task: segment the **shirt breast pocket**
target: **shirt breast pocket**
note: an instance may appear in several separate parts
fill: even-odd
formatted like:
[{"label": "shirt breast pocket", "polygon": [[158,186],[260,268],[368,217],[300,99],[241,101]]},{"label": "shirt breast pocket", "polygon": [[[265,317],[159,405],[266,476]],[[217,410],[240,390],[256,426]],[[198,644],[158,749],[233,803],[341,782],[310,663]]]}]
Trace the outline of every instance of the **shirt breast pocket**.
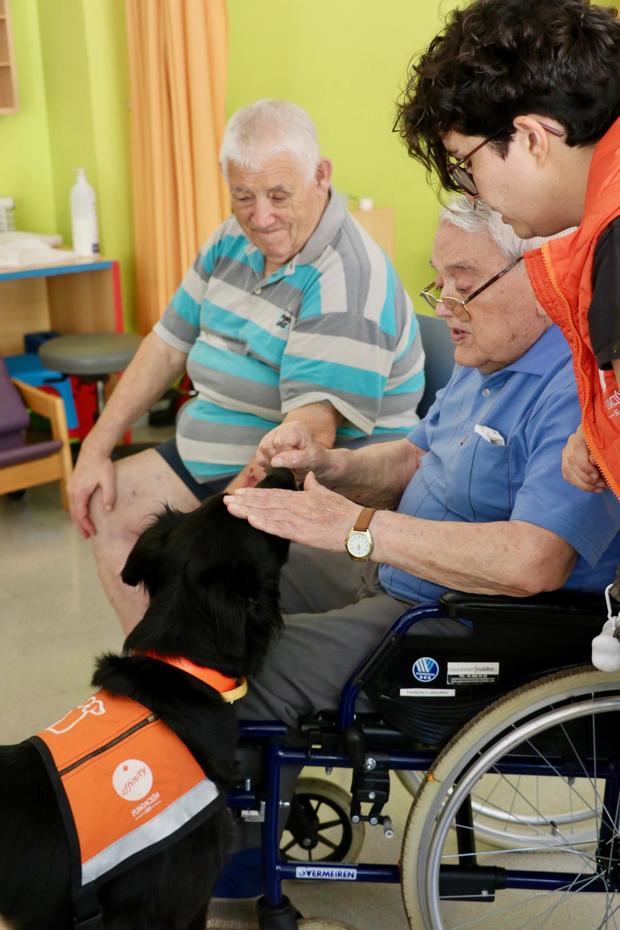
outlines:
[{"label": "shirt breast pocket", "polygon": [[512,499],[510,467],[510,446],[492,443],[479,436],[470,434],[454,464],[458,471],[451,483],[454,495],[450,508],[461,515],[464,519],[479,522],[501,521],[509,519],[512,507]]}]

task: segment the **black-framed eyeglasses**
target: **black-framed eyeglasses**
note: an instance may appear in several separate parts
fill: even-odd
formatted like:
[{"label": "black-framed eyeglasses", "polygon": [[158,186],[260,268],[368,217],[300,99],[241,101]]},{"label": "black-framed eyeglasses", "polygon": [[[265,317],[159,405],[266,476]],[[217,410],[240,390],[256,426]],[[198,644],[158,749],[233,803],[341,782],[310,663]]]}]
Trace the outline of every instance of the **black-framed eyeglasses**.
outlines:
[{"label": "black-framed eyeglasses", "polygon": [[[463,193],[475,198],[480,196],[473,174],[465,165],[471,160],[472,156],[489,143],[497,139],[506,133],[506,129],[502,129],[487,138],[473,149],[463,158],[449,164],[447,169],[456,188]],[[560,137],[565,134],[564,130],[553,127],[539,120],[539,122],[543,129],[553,135]]]},{"label": "black-framed eyeglasses", "polygon": [[434,281],[418,293],[435,312],[438,304],[442,304],[449,312],[463,322],[470,322],[471,314],[467,306],[477,297],[493,284],[509,272],[522,260],[524,256],[520,256],[483,284],[464,299],[453,297],[445,297],[439,292]]}]

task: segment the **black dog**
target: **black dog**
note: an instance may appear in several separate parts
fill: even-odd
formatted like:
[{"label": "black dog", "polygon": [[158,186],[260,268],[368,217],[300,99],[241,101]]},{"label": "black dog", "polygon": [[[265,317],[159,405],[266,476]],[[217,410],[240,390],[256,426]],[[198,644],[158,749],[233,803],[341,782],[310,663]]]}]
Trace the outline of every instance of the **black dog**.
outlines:
[{"label": "black dog", "polygon": [[[279,575],[288,553],[288,542],[259,531],[229,515],[219,494],[186,515],[166,509],[138,539],[121,574],[127,585],[144,585],[151,599],[145,615],[126,640],[123,655],[106,655],[98,660],[92,684],[102,690],[46,731],[16,746],[0,748],[0,918],[13,930],[98,930],[196,930],[205,926],[208,899],[231,840],[231,819],[224,802],[233,774],[237,732],[235,707],[195,673],[207,668],[222,692],[258,668],[281,622],[278,606]],[[87,757],[86,798],[92,808],[105,807],[105,799],[95,786],[92,765],[118,751],[126,761],[114,771],[118,807],[128,803],[138,824],[150,805],[160,804],[156,781],[145,800],[141,782],[151,770],[122,745],[127,733],[163,728],[170,739],[179,738],[188,750],[188,764],[200,772],[199,790],[211,791],[206,811],[190,817],[180,830],[129,856],[107,874],[85,881],[84,851],[66,826],[71,816],[59,785],[51,755],[43,740],[98,724],[97,715],[106,713],[117,696],[122,704],[149,716]],[[260,485],[294,488],[293,475],[283,468],[273,471]],[[168,754],[175,773],[184,748]],[[64,767],[62,777],[75,776],[81,762]],[[188,660],[183,668],[168,663],[166,658]]]}]

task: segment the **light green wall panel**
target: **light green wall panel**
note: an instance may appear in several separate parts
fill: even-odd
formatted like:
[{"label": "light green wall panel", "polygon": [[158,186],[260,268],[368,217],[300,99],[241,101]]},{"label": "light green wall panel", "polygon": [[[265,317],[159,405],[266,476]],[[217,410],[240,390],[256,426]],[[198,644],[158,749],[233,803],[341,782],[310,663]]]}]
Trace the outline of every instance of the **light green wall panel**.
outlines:
[{"label": "light green wall panel", "polygon": [[[429,281],[428,263],[438,209],[437,192],[429,186],[423,169],[409,159],[400,138],[391,132],[395,111],[395,102],[404,83],[408,61],[426,46],[442,25],[436,4],[417,0],[234,0],[228,0],[230,35],[228,113],[261,96],[288,98],[307,108],[317,124],[323,153],[334,160],[336,187],[354,196],[371,196],[377,206],[394,208],[398,270],[418,309],[417,292]],[[450,9],[450,3],[443,3],[442,15]]]},{"label": "light green wall panel", "polygon": [[21,109],[17,114],[0,116],[0,194],[15,197],[18,228],[61,233],[67,246],[71,244],[69,195],[77,167],[83,166],[97,194],[102,253],[121,262],[126,321],[133,321],[134,289],[129,136],[127,46],[123,0],[12,0],[11,6]]},{"label": "light green wall panel", "polygon": [[97,165],[94,144],[94,132],[88,58],[87,53],[82,0],[57,0],[51,4],[46,0],[38,0],[41,32],[41,49],[45,80],[51,148],[51,166],[55,191],[57,228],[67,244],[71,245],[71,232],[69,194],[77,166],[83,166],[92,185],[98,189]]},{"label": "light green wall panel", "polygon": [[0,115],[0,196],[12,196],[16,202],[16,221],[19,228],[42,233],[56,232],[55,203],[50,157],[50,142],[47,115],[47,102],[40,48],[39,18],[36,0],[13,0],[11,7],[20,108],[16,114]]},{"label": "light green wall panel", "polygon": [[119,260],[121,264],[126,318],[129,325],[135,322],[134,279],[133,269],[134,257],[132,209],[128,56],[124,0],[84,0],[85,36],[88,54],[91,101],[93,120],[93,143],[96,162],[99,221],[101,225],[102,248],[106,254]]},{"label": "light green wall panel", "polygon": [[41,45],[48,104],[48,114],[51,144],[51,163],[55,189],[57,226],[67,243],[71,243],[70,191],[75,179],[77,167],[85,167],[88,179],[96,191],[102,255],[121,261],[125,315],[128,324],[133,322],[134,292],[129,136],[127,54],[123,0],[38,0],[41,29]]}]

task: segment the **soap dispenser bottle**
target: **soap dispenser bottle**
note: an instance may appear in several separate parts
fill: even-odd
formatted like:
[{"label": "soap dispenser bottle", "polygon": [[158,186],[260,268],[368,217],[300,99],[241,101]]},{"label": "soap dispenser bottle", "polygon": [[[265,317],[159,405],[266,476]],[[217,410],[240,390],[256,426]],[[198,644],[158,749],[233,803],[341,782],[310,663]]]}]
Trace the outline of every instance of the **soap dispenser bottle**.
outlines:
[{"label": "soap dispenser bottle", "polygon": [[83,168],[79,168],[76,181],[71,190],[70,195],[73,251],[82,256],[91,256],[99,253],[99,241],[95,191],[88,182]]}]

